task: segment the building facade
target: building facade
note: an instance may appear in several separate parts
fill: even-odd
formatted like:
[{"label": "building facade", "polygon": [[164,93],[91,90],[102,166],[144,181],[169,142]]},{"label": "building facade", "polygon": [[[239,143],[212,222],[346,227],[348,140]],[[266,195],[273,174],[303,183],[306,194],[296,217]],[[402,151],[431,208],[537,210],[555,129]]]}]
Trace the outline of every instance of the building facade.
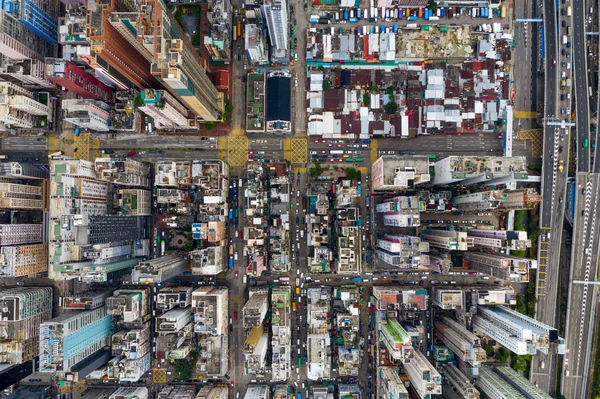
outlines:
[{"label": "building facade", "polygon": [[98,101],[87,99],[69,99],[62,101],[63,120],[77,126],[96,131],[106,132],[111,129],[111,122],[110,113],[111,109],[109,105],[100,101]]}]

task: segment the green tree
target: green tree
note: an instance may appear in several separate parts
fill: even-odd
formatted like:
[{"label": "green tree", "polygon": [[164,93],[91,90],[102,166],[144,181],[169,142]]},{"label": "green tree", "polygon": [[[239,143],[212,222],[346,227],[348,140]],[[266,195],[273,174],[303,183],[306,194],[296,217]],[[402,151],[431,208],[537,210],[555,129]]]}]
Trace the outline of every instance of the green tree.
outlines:
[{"label": "green tree", "polygon": [[395,101],[391,100],[386,104],[384,106],[384,112],[390,115],[395,114],[398,110],[398,105]]},{"label": "green tree", "polygon": [[505,363],[508,359],[509,355],[509,353],[505,348],[501,347],[502,348],[499,348],[496,354],[496,360],[501,363]]},{"label": "green tree", "polygon": [[492,345],[488,344],[487,343],[484,347],[487,356],[490,357],[494,356],[495,352],[494,347]]},{"label": "green tree", "polygon": [[209,131],[215,129],[217,125],[216,122],[208,121],[210,122],[205,122],[204,125],[205,130]]},{"label": "green tree", "polygon": [[346,168],[345,170],[347,179],[354,181],[357,180],[358,176],[358,173],[356,169],[352,168]]},{"label": "green tree", "polygon": [[387,93],[390,97],[394,95],[395,89],[393,86],[389,86],[386,90],[386,95]]},{"label": "green tree", "polygon": [[432,12],[437,12],[438,6],[437,1],[435,0],[430,0],[427,6],[428,9],[432,10]]},{"label": "green tree", "polygon": [[372,85],[367,88],[372,91],[377,91],[379,89],[377,85]]},{"label": "green tree", "polygon": [[362,97],[362,101],[364,105],[368,107],[370,105],[371,97],[370,99],[370,94],[367,92],[365,92]]},{"label": "green tree", "polygon": [[527,361],[524,357],[520,356],[514,356],[512,359],[511,366],[514,370],[519,371],[523,371],[527,370],[528,366],[528,362]]},{"label": "green tree", "polygon": [[527,307],[522,296],[518,294],[516,296],[516,304],[515,309],[516,311],[525,315],[527,314]]},{"label": "green tree", "polygon": [[192,364],[188,361],[184,359],[177,359],[172,362],[173,363],[176,375],[175,376],[175,380],[180,381],[192,381]]},{"label": "green tree", "polygon": [[315,179],[322,174],[323,170],[320,163],[317,159],[313,159],[313,166],[310,170],[310,174],[313,179]]},{"label": "green tree", "polygon": [[323,82],[323,89],[326,90],[331,88],[332,86],[331,82],[329,80],[325,79]]},{"label": "green tree", "polygon": [[137,95],[134,100],[134,104],[138,107],[140,107],[144,105],[144,101],[142,99],[140,95]]}]

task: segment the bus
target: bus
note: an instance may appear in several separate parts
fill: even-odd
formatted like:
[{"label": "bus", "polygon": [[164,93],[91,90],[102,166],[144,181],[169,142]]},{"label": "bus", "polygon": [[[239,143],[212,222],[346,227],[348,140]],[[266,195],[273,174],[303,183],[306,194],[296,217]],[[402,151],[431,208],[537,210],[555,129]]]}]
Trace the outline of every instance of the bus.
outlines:
[{"label": "bus", "polygon": [[241,21],[238,21],[237,24],[237,36],[240,37],[241,37]]},{"label": "bus", "polygon": [[229,219],[230,221],[233,220],[233,209],[230,209],[229,212]]},{"label": "bus", "polygon": [[583,148],[588,148],[589,142],[587,138],[585,140],[584,138],[583,144]]},{"label": "bus", "polygon": [[237,28],[235,25],[233,28],[233,41],[236,41],[237,37]]},{"label": "bus", "polygon": [[342,154],[345,152],[342,150],[331,150],[330,149],[329,154]]},{"label": "bus", "polygon": [[500,15],[503,20],[506,16],[506,7],[505,5],[501,5],[500,9],[501,11],[501,15]]},{"label": "bus", "polygon": [[436,159],[436,155],[428,155],[428,159],[434,160]]},{"label": "bus", "polygon": [[370,197],[366,197],[366,207],[368,208],[370,205]]},{"label": "bus", "polygon": [[364,160],[364,158],[355,158],[355,162],[363,162]]},{"label": "bus", "polygon": [[[302,365],[302,358],[300,357],[298,357],[298,367],[301,367]],[[297,395],[299,395],[299,399],[301,398],[300,394]]]}]

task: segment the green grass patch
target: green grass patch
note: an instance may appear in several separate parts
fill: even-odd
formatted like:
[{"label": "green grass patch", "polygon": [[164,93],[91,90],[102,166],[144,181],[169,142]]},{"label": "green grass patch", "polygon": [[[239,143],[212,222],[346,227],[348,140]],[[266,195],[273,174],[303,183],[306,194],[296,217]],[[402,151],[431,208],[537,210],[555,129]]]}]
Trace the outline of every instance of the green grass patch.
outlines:
[{"label": "green grass patch", "polygon": [[524,214],[525,210],[516,210],[514,214],[514,230],[519,231],[525,231],[525,228],[523,224]]},{"label": "green grass patch", "polygon": [[600,352],[598,349],[600,346],[600,334],[598,334],[598,328],[600,324],[598,317],[596,322],[597,328],[595,329],[596,333],[596,343],[594,351],[594,356],[595,356],[594,360],[592,380],[592,391],[591,398],[600,398]]}]

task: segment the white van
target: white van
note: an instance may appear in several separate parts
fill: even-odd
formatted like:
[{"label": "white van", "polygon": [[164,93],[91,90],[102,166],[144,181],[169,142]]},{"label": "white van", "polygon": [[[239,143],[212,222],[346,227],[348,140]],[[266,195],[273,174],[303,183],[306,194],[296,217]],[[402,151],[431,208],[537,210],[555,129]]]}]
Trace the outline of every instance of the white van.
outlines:
[{"label": "white van", "polygon": [[234,260],[237,261],[238,259],[238,254],[236,251],[234,255]]}]

